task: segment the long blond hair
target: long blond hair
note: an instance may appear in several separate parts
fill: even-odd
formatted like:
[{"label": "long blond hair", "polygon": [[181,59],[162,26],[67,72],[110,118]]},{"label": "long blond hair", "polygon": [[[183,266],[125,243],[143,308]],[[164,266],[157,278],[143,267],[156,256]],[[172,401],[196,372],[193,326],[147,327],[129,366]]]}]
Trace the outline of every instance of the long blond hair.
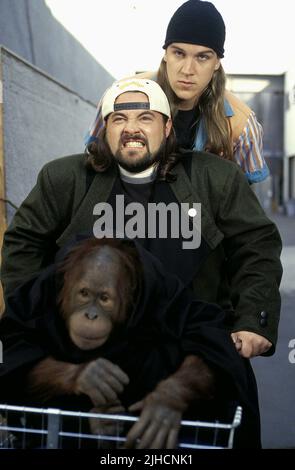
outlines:
[{"label": "long blond hair", "polygon": [[[197,105],[199,113],[198,114],[204,118],[204,122],[207,135],[207,140],[205,150],[216,154],[225,159],[233,160],[233,146],[231,125],[229,119],[225,116],[224,105],[224,98],[226,77],[221,63],[219,69],[215,71],[210,82],[202,94]],[[174,92],[171,87],[168,78],[166,66],[166,62],[162,59],[157,76],[157,81],[167,95],[171,106],[172,114],[175,117],[181,101]]]}]

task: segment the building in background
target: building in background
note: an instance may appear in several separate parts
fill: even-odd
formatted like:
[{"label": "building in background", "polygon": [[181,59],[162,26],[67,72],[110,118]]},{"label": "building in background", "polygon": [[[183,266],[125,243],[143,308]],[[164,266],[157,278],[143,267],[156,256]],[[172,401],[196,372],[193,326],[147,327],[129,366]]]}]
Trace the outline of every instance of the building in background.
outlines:
[{"label": "building in background", "polygon": [[292,68],[290,68],[286,74],[285,83],[285,133],[284,144],[285,148],[284,169],[284,186],[283,197],[286,209],[287,215],[291,216],[295,216],[295,63]]},{"label": "building in background", "polygon": [[0,46],[0,73],[2,84],[2,101],[0,105],[0,169],[0,185],[3,193],[0,197],[8,202],[5,213],[6,221],[10,222],[15,212],[15,206],[18,207],[35,184],[39,172],[44,165],[53,159],[72,154],[83,153],[85,134],[96,112],[97,107],[40,70],[4,48]]},{"label": "building in background", "polygon": [[263,141],[264,147],[264,155],[270,169],[271,177],[262,183],[256,184],[253,187],[265,209],[275,212],[282,210],[284,203],[283,191],[284,167],[283,163],[285,154],[284,147],[284,75],[227,75],[227,88],[231,91],[247,104],[256,114],[263,127],[264,133]]},{"label": "building in background", "polygon": [[0,44],[43,71],[85,99],[96,104],[107,87],[114,81],[114,77],[105,70],[87,51],[53,16],[43,0],[0,0]]},{"label": "building in background", "polygon": [[[38,172],[47,161],[69,153],[78,153],[84,150],[84,138],[95,115],[96,104],[108,86],[115,80],[52,15],[44,0],[0,0],[0,88],[1,92],[0,111],[0,196],[2,200],[0,208],[1,227],[0,235],[13,214],[12,207],[19,204],[33,186]],[[11,203],[3,208],[3,199],[8,199]],[[15,159],[17,155],[21,156],[21,166]]]}]

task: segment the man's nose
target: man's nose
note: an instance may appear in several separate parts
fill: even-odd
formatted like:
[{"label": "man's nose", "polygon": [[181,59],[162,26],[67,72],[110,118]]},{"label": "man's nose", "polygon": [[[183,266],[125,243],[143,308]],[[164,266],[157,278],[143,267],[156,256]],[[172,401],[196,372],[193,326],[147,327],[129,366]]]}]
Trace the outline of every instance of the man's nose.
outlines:
[{"label": "man's nose", "polygon": [[195,63],[194,58],[192,58],[187,57],[184,61],[182,67],[182,72],[187,75],[189,75],[194,74],[195,70]]},{"label": "man's nose", "polygon": [[134,134],[139,132],[139,126],[136,120],[132,119],[131,121],[131,119],[127,121],[126,120],[123,132],[127,134]]}]

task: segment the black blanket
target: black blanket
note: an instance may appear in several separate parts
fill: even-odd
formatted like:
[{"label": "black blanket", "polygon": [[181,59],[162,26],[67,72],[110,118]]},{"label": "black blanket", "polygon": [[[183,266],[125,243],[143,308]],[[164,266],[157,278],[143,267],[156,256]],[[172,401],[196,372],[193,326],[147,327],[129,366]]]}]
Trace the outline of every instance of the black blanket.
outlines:
[{"label": "black blanket", "polygon": [[[13,296],[8,297],[4,316],[0,323],[0,338],[3,344],[3,364],[0,364],[0,402],[6,402],[35,404],[24,393],[27,372],[35,363],[49,355],[63,361],[78,363],[86,362],[100,355],[119,365],[129,376],[131,384],[125,389],[121,402],[127,406],[139,400],[155,387],[158,382],[172,373],[178,368],[186,355],[193,354],[201,356],[216,373],[218,388],[218,396],[213,406],[207,407],[208,417],[217,414],[220,419],[227,419],[227,412],[232,411],[233,403],[243,406],[243,416],[242,425],[236,435],[236,446],[249,447],[260,447],[260,433],[259,414],[256,383],[249,361],[242,359],[236,351],[229,333],[224,326],[224,315],[218,306],[198,301],[176,276],[167,273],[160,262],[138,244],[136,244],[143,266],[144,282],[136,306],[126,324],[115,331],[109,339],[99,350],[89,351],[81,351],[71,342],[60,314],[56,300],[62,280],[56,269],[71,247],[57,254],[56,262],[43,271],[41,275],[20,287]],[[61,396],[60,406],[65,405]],[[68,404],[71,408],[74,404],[67,400]]]}]

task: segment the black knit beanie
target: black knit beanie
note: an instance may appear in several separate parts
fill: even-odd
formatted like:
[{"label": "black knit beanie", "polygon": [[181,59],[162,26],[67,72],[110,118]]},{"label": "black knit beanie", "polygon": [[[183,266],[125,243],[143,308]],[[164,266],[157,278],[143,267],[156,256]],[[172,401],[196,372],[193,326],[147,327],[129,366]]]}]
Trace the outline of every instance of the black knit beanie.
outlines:
[{"label": "black knit beanie", "polygon": [[225,25],[222,17],[213,4],[207,1],[195,0],[189,0],[180,6],[173,15],[168,25],[164,47],[165,50],[171,43],[186,43],[206,46],[214,50],[221,59],[224,55]]}]

